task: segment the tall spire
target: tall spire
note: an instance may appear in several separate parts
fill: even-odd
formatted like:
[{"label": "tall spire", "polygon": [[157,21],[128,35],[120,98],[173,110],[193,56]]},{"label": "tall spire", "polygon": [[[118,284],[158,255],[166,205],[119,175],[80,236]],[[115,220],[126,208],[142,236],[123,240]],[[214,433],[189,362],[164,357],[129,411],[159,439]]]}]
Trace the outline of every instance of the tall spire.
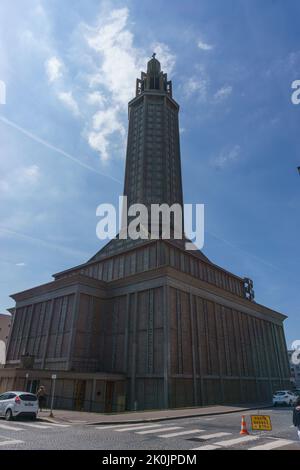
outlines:
[{"label": "tall spire", "polygon": [[172,86],[165,73],[161,69],[161,65],[154,53],[147,65],[147,72],[141,72],[141,79],[137,79],[136,97],[129,102],[129,121],[124,193],[128,198],[128,206],[139,202],[150,208],[151,204],[167,204],[171,206],[176,203],[183,207],[179,131],[178,115],[180,107],[172,97]]},{"label": "tall spire", "polygon": [[167,80],[167,74],[161,71],[161,66],[160,62],[156,58],[156,53],[154,52],[151,59],[147,62],[147,73],[141,71],[141,78],[137,79],[136,88],[136,97],[145,91],[156,90],[166,92],[172,98],[172,82]]}]

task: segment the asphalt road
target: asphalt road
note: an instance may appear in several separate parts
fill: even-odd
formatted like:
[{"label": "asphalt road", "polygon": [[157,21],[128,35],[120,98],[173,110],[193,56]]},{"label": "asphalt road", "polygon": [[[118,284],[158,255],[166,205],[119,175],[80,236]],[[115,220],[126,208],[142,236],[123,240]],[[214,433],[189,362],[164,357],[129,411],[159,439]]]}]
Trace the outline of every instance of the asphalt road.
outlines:
[{"label": "asphalt road", "polygon": [[257,414],[252,411],[245,413],[250,436],[239,436],[240,428],[241,414],[237,413],[208,417],[181,419],[130,425],[98,426],[78,422],[74,423],[50,423],[43,421],[19,421],[7,422],[0,419],[0,452],[7,449],[32,450],[83,450],[87,449],[96,450],[181,450],[214,450],[223,449],[232,450],[236,449],[273,450],[300,450],[300,443],[298,439],[296,430],[292,425],[292,410],[285,408],[259,410],[259,414],[267,414],[271,416],[273,430],[269,432],[252,432],[250,428],[250,414]]}]

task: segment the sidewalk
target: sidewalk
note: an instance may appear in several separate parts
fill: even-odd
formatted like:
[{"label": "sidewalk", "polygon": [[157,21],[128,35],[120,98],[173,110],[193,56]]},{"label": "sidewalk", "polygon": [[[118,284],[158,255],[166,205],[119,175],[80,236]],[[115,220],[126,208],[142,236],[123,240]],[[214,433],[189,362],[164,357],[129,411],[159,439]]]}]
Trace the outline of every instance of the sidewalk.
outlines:
[{"label": "sidewalk", "polygon": [[46,421],[78,424],[101,425],[152,422],[192,417],[211,416],[232,413],[239,413],[251,410],[256,410],[270,407],[270,403],[263,405],[257,405],[253,404],[245,405],[227,406],[223,405],[194,408],[171,409],[163,410],[142,411],[107,414],[84,412],[65,410],[53,410],[53,418],[49,418],[49,411],[44,411],[39,413],[39,419]]}]

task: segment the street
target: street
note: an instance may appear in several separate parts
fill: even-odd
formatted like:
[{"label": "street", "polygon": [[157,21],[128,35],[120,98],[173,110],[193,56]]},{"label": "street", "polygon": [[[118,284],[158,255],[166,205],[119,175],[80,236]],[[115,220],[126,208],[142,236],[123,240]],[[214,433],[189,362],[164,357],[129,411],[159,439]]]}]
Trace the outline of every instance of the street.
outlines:
[{"label": "street", "polygon": [[241,413],[226,414],[215,416],[185,418],[135,424],[109,425],[89,425],[82,421],[71,422],[19,421],[7,422],[0,419],[0,451],[7,449],[30,450],[122,450],[215,450],[224,449],[233,450],[238,449],[245,450],[249,449],[258,450],[300,450],[296,429],[292,425],[292,410],[287,408],[260,410],[260,414],[267,414],[271,416],[273,430],[269,432],[252,432],[250,428],[250,415],[257,413],[253,411],[244,412],[250,436],[240,436]]}]

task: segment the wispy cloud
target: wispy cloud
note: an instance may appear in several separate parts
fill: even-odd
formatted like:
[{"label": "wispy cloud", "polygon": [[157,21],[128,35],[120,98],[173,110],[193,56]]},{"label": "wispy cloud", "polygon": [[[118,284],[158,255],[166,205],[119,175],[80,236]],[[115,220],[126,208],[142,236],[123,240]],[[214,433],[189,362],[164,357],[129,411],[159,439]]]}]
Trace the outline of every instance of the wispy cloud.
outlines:
[{"label": "wispy cloud", "polygon": [[[129,24],[129,10],[126,8],[114,9],[105,17],[101,16],[94,25],[83,24],[82,28],[85,39],[89,49],[89,53],[95,53],[94,70],[89,75],[89,84],[91,88],[97,87],[97,94],[93,93],[89,95],[90,104],[95,105],[97,101],[101,109],[93,114],[86,128],[85,135],[90,146],[98,152],[102,161],[107,162],[112,156],[112,149],[118,145],[123,154],[128,101],[133,98],[134,85],[136,78],[144,68],[148,59],[143,52],[134,45],[134,36]],[[175,57],[166,44],[159,42],[153,42],[150,50],[155,50],[158,58],[166,69],[171,72],[175,64]]]},{"label": "wispy cloud", "polygon": [[88,170],[105,177],[120,184],[124,184],[120,180],[108,174],[103,173],[96,169],[85,163],[79,158],[75,157],[72,155],[57,147],[20,126],[4,117],[0,115],[0,121],[13,128],[17,130],[29,138],[38,143],[59,154],[78,164],[79,165]]},{"label": "wispy cloud", "polygon": [[238,160],[241,156],[241,149],[240,145],[235,145],[235,146],[228,150],[222,150],[218,156],[212,161],[213,165],[220,169],[221,169],[234,162]]},{"label": "wispy cloud", "polygon": [[16,231],[6,227],[0,226],[0,236],[12,237],[16,237],[21,239],[26,240],[31,243],[57,251],[64,253],[67,255],[71,255],[82,258],[88,258],[89,254],[86,252],[72,249],[68,247],[55,243],[50,242],[33,236]]},{"label": "wispy cloud", "polygon": [[225,100],[232,94],[233,88],[233,87],[229,85],[225,85],[222,87],[215,93],[213,98],[216,103],[219,103]]},{"label": "wispy cloud", "polygon": [[98,91],[93,91],[95,92],[88,93],[87,98],[86,100],[88,104],[100,107],[101,108],[103,108],[106,102],[107,101],[105,96]]},{"label": "wispy cloud", "polygon": [[237,250],[251,257],[268,267],[276,270],[280,271],[282,268],[278,266],[259,256],[255,255],[247,250],[243,248],[238,245],[231,242],[210,231],[205,232],[211,236],[220,241],[224,244],[230,247],[234,250]]},{"label": "wispy cloud", "polygon": [[62,75],[63,63],[58,57],[54,56],[45,61],[45,67],[48,80],[51,84],[61,78],[63,74]]},{"label": "wispy cloud", "polygon": [[63,104],[70,110],[75,117],[78,117],[80,114],[80,112],[78,104],[74,98],[73,95],[72,91],[67,91],[69,92],[60,92],[58,93],[58,97]]},{"label": "wispy cloud", "polygon": [[40,177],[40,170],[38,166],[36,165],[32,165],[28,167],[22,169],[20,176],[20,179],[23,181],[27,182],[34,183],[38,181]]},{"label": "wispy cloud", "polygon": [[[94,23],[81,23],[75,29],[76,47],[81,53],[76,55],[76,64],[74,64],[74,56],[66,51],[64,60],[60,58],[60,54],[51,48],[51,56],[45,61],[46,75],[54,93],[62,104],[77,118],[82,118],[82,135],[87,141],[90,147],[99,154],[100,159],[103,163],[117,157],[125,156],[124,147],[127,122],[127,109],[128,101],[134,97],[134,84],[149,59],[143,50],[135,46],[134,35],[130,21],[130,16],[128,8],[118,8],[107,10],[104,3],[101,7],[102,12]],[[154,40],[148,51],[155,51],[163,67],[167,72],[171,73],[175,65],[176,58],[167,44]],[[79,64],[82,59],[85,71],[86,83],[81,78],[74,77],[72,83],[68,77],[68,71]],[[86,93],[84,86],[90,87],[90,92]]]},{"label": "wispy cloud", "polygon": [[97,54],[97,60],[95,72],[91,76],[90,84],[101,86],[102,90],[107,93],[109,92],[112,100],[120,104],[125,108],[129,100],[133,94],[133,84],[140,69],[144,67],[146,58],[142,52],[134,46],[134,37],[128,26],[129,12],[127,8],[113,9],[107,18],[100,17],[95,26],[85,24],[83,27],[84,36],[89,48]]},{"label": "wispy cloud", "polygon": [[198,100],[203,101],[207,98],[208,86],[209,82],[208,77],[203,75],[204,76],[194,76],[187,79],[184,85],[184,93],[187,98],[189,98],[196,95]]},{"label": "wispy cloud", "polygon": [[176,62],[176,58],[175,54],[173,54],[169,46],[163,43],[159,42],[155,42],[151,44],[151,46],[152,50],[156,52],[157,57],[163,66],[166,72],[170,75],[172,74],[175,67]]},{"label": "wispy cloud", "polygon": [[126,132],[121,120],[118,117],[119,108],[117,107],[110,107],[103,110],[98,111],[93,117],[92,124],[92,129],[88,135],[88,141],[91,147],[96,150],[100,152],[101,158],[103,162],[109,160],[109,147],[110,143],[109,139],[114,133],[119,133],[125,141]]},{"label": "wispy cloud", "polygon": [[9,197],[18,198],[20,193],[22,193],[23,197],[36,186],[40,179],[40,168],[36,165],[31,165],[27,167],[21,167],[13,169],[9,174],[9,175],[0,179],[0,194],[4,197]]},{"label": "wispy cloud", "polygon": [[198,40],[197,44],[198,48],[204,51],[209,51],[215,48],[214,47],[214,46],[205,42],[201,40]]}]

